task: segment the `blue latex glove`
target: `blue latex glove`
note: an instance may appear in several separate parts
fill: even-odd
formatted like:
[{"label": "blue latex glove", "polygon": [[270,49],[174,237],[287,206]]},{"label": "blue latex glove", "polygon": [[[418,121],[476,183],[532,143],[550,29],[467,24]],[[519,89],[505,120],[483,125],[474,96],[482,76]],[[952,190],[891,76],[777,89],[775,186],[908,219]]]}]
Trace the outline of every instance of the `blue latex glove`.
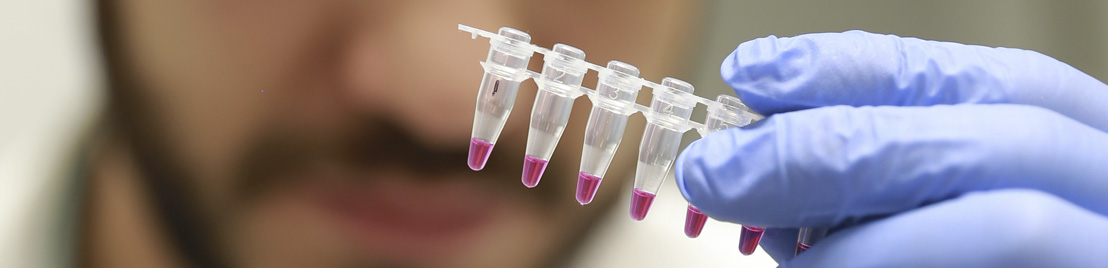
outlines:
[{"label": "blue latex glove", "polygon": [[[723,62],[722,75],[749,107],[769,117],[750,126],[712,133],[690,145],[677,159],[676,180],[686,199],[711,217],[721,220],[770,227],[760,245],[784,267],[1108,267],[1108,85],[1050,57],[1027,50],[973,46],[851,31],[784,38],[769,37],[745,42]],[[793,259],[797,226],[832,227],[834,233]]]}]

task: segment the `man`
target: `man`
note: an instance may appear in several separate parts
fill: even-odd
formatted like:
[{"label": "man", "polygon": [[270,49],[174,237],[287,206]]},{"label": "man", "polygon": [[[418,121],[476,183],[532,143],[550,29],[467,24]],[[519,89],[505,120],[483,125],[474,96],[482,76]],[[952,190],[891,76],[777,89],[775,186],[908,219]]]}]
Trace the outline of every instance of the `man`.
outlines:
[{"label": "man", "polygon": [[[419,27],[440,28],[425,24],[462,9],[448,5],[392,4],[371,7],[348,3],[277,4],[207,3],[165,4],[121,1],[101,4],[112,83],[111,117],[91,149],[82,235],[83,264],[98,266],[530,266],[555,264],[590,220],[619,187],[603,187],[596,204],[577,209],[569,195],[572,183],[547,179],[538,190],[519,191],[518,169],[490,166],[479,174],[448,171],[460,168],[468,124],[469,106],[448,101],[454,79],[428,79],[417,74],[436,73],[472,77],[451,72],[427,72],[465,53],[426,50]],[[748,41],[724,61],[724,78],[754,109],[770,116],[764,123],[714,134],[689,147],[677,164],[678,183],[690,201],[715,218],[770,227],[762,244],[783,266],[876,267],[1103,266],[1098,239],[1106,228],[1103,171],[1105,85],[1067,65],[1030,51],[975,47],[855,32]],[[503,6],[479,5],[472,21],[507,15],[504,22],[472,23],[487,30],[504,24],[530,30],[541,46],[560,40],[583,48],[595,63],[601,50],[640,66],[648,76],[667,45],[635,43],[632,37],[651,35],[650,41],[671,41],[673,23],[635,6],[591,6],[564,12],[555,7],[512,6],[529,12],[506,14]],[[831,236],[792,260],[797,227],[833,227]],[[491,163],[520,150],[523,121],[514,115]],[[551,29],[583,28],[556,23],[581,20],[589,27],[580,43]],[[663,21],[645,28],[661,32],[612,31],[596,27],[648,23],[631,17]],[[577,161],[555,162],[547,177],[568,177],[554,170],[572,171]],[[568,135],[562,144],[573,156],[580,136]],[[628,40],[637,46],[605,46],[613,40]],[[455,116],[451,105],[459,105],[461,123],[443,118]],[[585,14],[587,18],[566,19],[563,14]],[[484,55],[484,45],[475,45],[473,54]],[[606,17],[619,9],[633,15]],[[454,21],[442,22],[453,34]],[[760,159],[749,155],[781,155]]]},{"label": "man", "polygon": [[[692,5],[676,1],[579,3],[523,3],[504,1],[381,1],[172,1],[104,0],[99,4],[101,33],[110,83],[107,117],[90,149],[81,246],[81,264],[102,267],[200,266],[205,267],[411,267],[530,267],[555,265],[566,259],[604,210],[610,207],[629,174],[634,150],[621,150],[594,203],[582,208],[572,197],[587,104],[579,105],[541,186],[528,190],[518,182],[533,86],[528,82],[485,170],[473,173],[465,164],[474,101],[487,42],[473,41],[455,29],[458,22],[492,30],[506,25],[530,32],[536,44],[548,47],[558,41],[583,49],[592,63],[617,59],[637,65],[651,81],[674,74],[678,53],[689,34]],[[624,143],[637,144],[637,135],[631,134]],[[535,58],[531,70],[542,63]]]}]

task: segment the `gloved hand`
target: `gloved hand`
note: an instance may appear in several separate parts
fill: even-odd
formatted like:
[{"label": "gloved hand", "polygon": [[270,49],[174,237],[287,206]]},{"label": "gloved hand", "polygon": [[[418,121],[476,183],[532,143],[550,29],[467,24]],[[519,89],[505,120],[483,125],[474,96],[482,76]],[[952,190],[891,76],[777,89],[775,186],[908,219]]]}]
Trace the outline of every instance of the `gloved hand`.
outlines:
[{"label": "gloved hand", "polygon": [[[769,117],[745,127],[714,132],[688,146],[676,161],[676,180],[686,199],[710,216],[720,220],[769,227],[760,245],[784,267],[1108,267],[1108,87],[1094,78],[1048,56],[1027,50],[982,47],[852,31],[843,33],[812,34],[789,38],[768,37],[745,42],[722,63],[722,76],[750,108]],[[803,254],[792,258],[798,227],[832,227],[832,233]]]}]

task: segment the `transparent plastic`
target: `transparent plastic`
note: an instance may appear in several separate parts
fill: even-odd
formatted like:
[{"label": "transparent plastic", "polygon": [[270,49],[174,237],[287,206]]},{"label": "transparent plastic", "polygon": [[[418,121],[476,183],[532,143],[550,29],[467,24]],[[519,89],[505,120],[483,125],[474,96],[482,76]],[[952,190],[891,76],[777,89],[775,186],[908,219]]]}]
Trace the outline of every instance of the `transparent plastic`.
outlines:
[{"label": "transparent plastic", "polygon": [[698,209],[691,205],[688,205],[686,214],[685,231],[686,236],[690,238],[695,238],[699,236],[702,231],[705,224],[707,220],[707,216],[702,212]]},{"label": "transparent plastic", "polygon": [[481,170],[484,166],[488,157],[502,130],[513,107],[520,84],[526,77],[525,72],[533,51],[528,48],[531,37],[527,34],[519,30],[507,27],[501,27],[498,34],[506,38],[490,39],[490,50],[486,60],[482,65],[485,72],[478,90],[471,140],[469,159],[468,163],[472,170]]},{"label": "transparent plastic", "polygon": [[751,116],[743,115],[750,110],[737,97],[725,95],[721,95],[717,97],[716,102],[708,105],[705,125],[708,133],[713,132],[733,127],[739,127],[747,125],[752,122]]},{"label": "transparent plastic", "polygon": [[[687,123],[694,107],[698,104],[695,99],[690,97],[694,89],[690,83],[668,77],[662,80],[663,87],[655,90],[647,117],[647,122],[640,145],[634,188],[635,192],[643,192],[655,195],[668,175],[678,151],[682,135],[688,129]],[[641,211],[644,215],[649,209],[650,203],[641,204]]]},{"label": "transparent plastic", "polygon": [[663,88],[654,94],[650,110],[651,116],[647,116],[647,124],[644,131],[640,146],[635,183],[635,188],[650,193],[656,193],[669,172],[677,153],[683,133],[687,130],[686,124],[696,104],[695,99],[687,98],[694,90],[693,86],[683,81],[667,77],[662,80]]},{"label": "transparent plastic", "polygon": [[794,255],[798,255],[807,250],[813,245],[817,242],[822,239],[826,236],[828,230],[825,228],[818,228],[806,227],[804,228],[800,228],[798,234],[797,245],[795,250]]},{"label": "transparent plastic", "polygon": [[[747,125],[751,122],[750,117],[742,115],[748,109],[739,99],[733,96],[723,95],[719,95],[714,103],[708,104],[705,126],[706,132],[709,133],[726,129],[732,127],[738,127]],[[688,237],[693,238],[698,237],[705,225],[707,216],[694,206],[689,204],[687,209],[686,218],[685,232]],[[755,240],[754,244],[755,248],[757,244]],[[742,244],[739,248],[743,248]],[[760,234],[758,238],[760,241]]]},{"label": "transparent plastic", "polygon": [[525,162],[522,180],[524,185],[530,188],[537,186],[545,167],[561,137],[569,119],[574,100],[583,94],[579,89],[588,69],[585,65],[581,64],[586,56],[584,52],[571,46],[563,44],[555,44],[552,53],[545,55],[543,69],[539,78],[535,79],[538,89],[532,111],[526,149]]},{"label": "transparent plastic", "polygon": [[[635,100],[642,84],[638,78],[639,70],[632,65],[612,60],[608,65],[609,69],[600,73],[595,94],[589,96],[593,103],[593,107],[586,127],[580,169],[580,173],[598,178],[602,180],[621,142],[629,116],[634,112]],[[599,187],[600,183],[590,188],[582,188],[583,178],[579,178],[579,190],[590,191],[594,193],[578,193],[578,196],[593,196]],[[592,202],[591,198],[584,200],[578,200],[582,205]]]},{"label": "transparent plastic", "polygon": [[764,228],[743,225],[741,230],[740,237],[739,249],[741,254],[746,255],[750,255],[754,252],[758,245],[765,231]]},{"label": "transparent plastic", "polygon": [[[575,99],[585,95],[590,99],[592,106],[585,131],[581,162],[578,177],[577,200],[582,205],[591,202],[607,171],[623,137],[629,117],[640,112],[648,122],[641,145],[635,185],[632,218],[644,218],[659,187],[669,173],[679,149],[679,141],[684,132],[694,128],[702,136],[713,126],[732,126],[746,123],[761,117],[749,111],[735,98],[730,96],[722,102],[705,99],[692,94],[692,85],[673,78],[664,78],[660,84],[640,78],[638,69],[630,64],[614,60],[603,66],[585,62],[585,52],[568,45],[556,44],[552,50],[530,44],[530,36],[521,31],[505,27],[494,33],[459,24],[457,29],[470,33],[471,38],[484,37],[490,40],[489,54],[485,61],[480,63],[485,72],[479,88],[470,147],[469,166],[476,171],[482,169],[506,122],[521,83],[532,78],[538,87],[532,111],[521,180],[526,187],[536,187],[540,180],[567,125]],[[698,105],[706,105],[709,113],[704,125],[689,119],[691,110]],[[651,88],[654,97],[649,107],[634,103],[642,87]],[[544,65],[541,74],[526,69],[533,53],[543,54]],[[595,90],[581,86],[584,77],[591,70],[596,72],[597,82]],[[730,111],[733,113],[713,115],[713,111]]]},{"label": "transparent plastic", "polygon": [[632,219],[637,221],[641,221],[645,218],[649,208],[651,204],[656,196],[656,194],[634,189],[632,192],[632,201],[630,209],[630,214]]}]

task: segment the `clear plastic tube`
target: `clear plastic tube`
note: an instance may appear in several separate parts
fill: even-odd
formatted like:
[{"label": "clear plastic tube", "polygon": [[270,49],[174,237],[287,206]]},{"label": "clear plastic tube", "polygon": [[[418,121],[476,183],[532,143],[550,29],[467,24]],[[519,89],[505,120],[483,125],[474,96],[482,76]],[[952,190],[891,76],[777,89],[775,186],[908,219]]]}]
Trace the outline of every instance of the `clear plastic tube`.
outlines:
[{"label": "clear plastic tube", "polygon": [[749,110],[737,97],[726,95],[719,95],[714,103],[708,105],[707,114],[705,122],[705,126],[709,133],[733,127],[739,127],[744,126],[752,122],[752,118],[745,113]]},{"label": "clear plastic tube", "polygon": [[598,73],[598,82],[595,93],[588,95],[593,105],[586,128],[576,196],[579,203],[583,205],[591,202],[607,170],[623,136],[629,115],[635,111],[634,106],[637,95],[643,84],[642,80],[638,78],[639,70],[635,67],[629,64],[617,61],[610,61],[606,69]]},{"label": "clear plastic tube", "polygon": [[828,229],[824,228],[805,227],[799,229],[797,243],[794,255],[798,255],[807,250],[814,244],[825,237],[827,233]]},{"label": "clear plastic tube", "polygon": [[686,219],[685,226],[684,230],[687,237],[692,238],[698,237],[701,233],[705,225],[707,220],[707,216],[702,212],[698,209],[690,204],[687,208],[686,215]]},{"label": "clear plastic tube", "polygon": [[574,100],[583,94],[579,88],[588,69],[584,64],[585,53],[577,48],[563,44],[555,44],[551,53],[544,56],[544,64],[541,75],[535,80],[538,86],[538,90],[531,114],[522,178],[522,182],[526,187],[533,188],[538,184],[548,162],[568,123]]},{"label": "clear plastic tube", "polygon": [[[708,105],[705,126],[707,133],[718,131],[732,127],[747,125],[751,120],[748,116],[743,116],[743,112],[748,109],[739,99],[733,96],[725,95],[719,95],[714,103]],[[693,238],[698,237],[702,230],[706,222],[707,216],[689,203],[687,210],[686,217],[685,233],[688,237]],[[757,240],[753,244],[757,246]]]},{"label": "clear plastic tube", "polygon": [[483,65],[485,72],[478,90],[469,154],[468,166],[475,171],[483,169],[488,157],[502,130],[513,107],[521,81],[526,79],[526,68],[533,53],[528,47],[531,37],[522,31],[507,27],[501,27],[498,33],[502,38],[490,38],[490,48],[489,53]]},{"label": "clear plastic tube", "polygon": [[653,198],[668,175],[678,151],[683,133],[688,129],[687,124],[693,109],[697,104],[696,99],[689,97],[694,90],[692,84],[676,79],[667,77],[662,80],[662,87],[655,89],[649,112],[645,114],[647,122],[640,145],[633,195],[631,215],[634,220],[642,220],[650,208]]},{"label": "clear plastic tube", "polygon": [[743,225],[740,234],[740,239],[739,248],[740,252],[744,255],[750,255],[754,252],[758,245],[761,239],[764,234],[765,230],[764,228],[751,226]]},{"label": "clear plastic tube", "polygon": [[[730,96],[722,95],[717,98],[716,104],[708,106],[708,113],[705,124],[709,132],[712,132],[732,127],[739,127],[744,126],[752,122],[752,118],[747,116],[743,116],[745,111],[749,110],[738,98]],[[738,248],[743,255],[751,255],[757,247],[766,229],[759,227],[743,225],[740,234],[740,240]]]},{"label": "clear plastic tube", "polygon": [[[680,140],[686,130],[695,129],[702,136],[710,132],[748,124],[760,116],[753,113],[734,96],[721,95],[714,102],[694,95],[692,86],[680,80],[667,78],[658,84],[639,78],[639,69],[627,63],[612,61],[604,67],[584,61],[585,52],[567,45],[557,43],[552,50],[530,44],[530,36],[520,30],[504,27],[494,33],[459,24],[458,30],[470,33],[470,38],[489,37],[490,49],[487,58],[481,65],[485,72],[478,90],[468,164],[474,170],[482,169],[510,114],[521,82],[533,78],[539,89],[532,110],[522,177],[523,184],[528,187],[536,187],[566,127],[575,99],[586,94],[593,103],[585,132],[576,198],[584,206],[592,201],[622,139],[630,115],[641,111],[647,122],[639,152],[631,211],[632,218],[639,220],[644,218],[660,186],[664,181],[678,153]],[[685,234],[694,238],[699,235],[707,219],[706,215],[690,204],[687,211]],[[740,248],[746,255],[755,248],[761,236],[761,228],[745,226]],[[644,85],[655,91],[650,107],[635,104],[635,99]],[[691,110],[698,104],[707,105],[708,114],[704,124],[690,120]],[[536,52],[545,55],[541,74],[526,69],[531,57]],[[593,91],[582,86],[581,82],[590,69],[596,71],[598,83]]]}]

